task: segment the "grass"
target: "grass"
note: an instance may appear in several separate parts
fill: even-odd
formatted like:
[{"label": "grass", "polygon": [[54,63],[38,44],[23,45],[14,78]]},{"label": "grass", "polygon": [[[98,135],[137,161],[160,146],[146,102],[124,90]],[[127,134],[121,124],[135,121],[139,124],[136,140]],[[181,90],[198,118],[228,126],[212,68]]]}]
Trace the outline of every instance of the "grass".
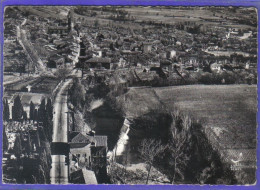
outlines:
[{"label": "grass", "polygon": [[52,77],[42,77],[40,78],[32,84],[31,85],[33,86],[32,89],[33,92],[42,93],[44,93],[51,94],[55,88],[58,84],[59,83],[59,79]]},{"label": "grass", "polygon": [[160,109],[162,105],[152,88],[145,88],[140,87],[142,88],[130,88],[127,93],[117,98],[117,103],[121,106],[125,116],[127,117],[136,118],[146,114],[152,111]]},{"label": "grass", "polygon": [[201,124],[209,139],[213,145],[216,144],[221,150],[238,149],[242,150],[255,149],[256,147],[256,134],[257,92],[256,85],[190,85],[188,86],[178,86],[154,88],[132,88],[125,94],[119,97],[118,101],[123,108],[124,113],[127,117],[131,117],[135,118],[158,109],[163,111],[165,106],[171,111],[178,109],[183,113],[190,115],[195,121]]},{"label": "grass", "polygon": [[154,88],[160,100],[172,110],[176,107],[180,109],[183,112],[187,113],[200,122],[205,129],[209,128],[218,135],[219,141],[226,148],[256,148],[256,133],[257,93],[257,89],[255,85],[251,86],[247,85],[191,85],[189,86],[179,86],[160,88]]}]

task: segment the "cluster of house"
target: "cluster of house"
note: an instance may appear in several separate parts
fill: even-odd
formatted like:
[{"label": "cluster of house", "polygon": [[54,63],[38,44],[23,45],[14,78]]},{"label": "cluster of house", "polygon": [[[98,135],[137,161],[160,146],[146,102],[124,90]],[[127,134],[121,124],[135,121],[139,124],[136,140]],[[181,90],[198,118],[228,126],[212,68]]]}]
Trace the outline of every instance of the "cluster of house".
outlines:
[{"label": "cluster of house", "polygon": [[89,133],[72,131],[69,134],[69,145],[70,149],[69,156],[70,163],[69,171],[70,179],[72,183],[78,183],[80,182],[86,184],[97,184],[97,181],[102,182],[102,173],[104,178],[106,177],[107,155],[107,136],[103,136],[95,135],[95,131],[90,131]]},{"label": "cluster of house", "polygon": [[15,18],[10,16],[14,13],[7,11],[5,13],[4,29],[5,27],[4,37],[5,49],[4,47],[5,64],[4,71],[9,72],[22,72],[26,71],[29,67],[26,67],[27,62],[26,55],[24,51],[17,38],[18,35],[17,30],[17,26],[21,24],[23,22],[23,18],[21,14],[16,14]]},{"label": "cluster of house", "polygon": [[[112,22],[105,16],[117,13],[103,13],[95,9],[97,18],[103,18],[97,20],[92,14],[92,10],[86,11],[86,15],[80,15],[71,10],[68,12],[67,19],[59,20],[48,18],[39,19],[41,17],[29,18],[26,25],[31,32],[31,38],[35,41],[34,45],[40,42],[42,47],[35,48],[43,55],[44,53],[48,56],[42,56],[42,58],[49,68],[56,68],[67,64],[71,64],[75,65],[78,61],[82,61],[91,68],[96,69],[108,69],[147,65],[150,67],[158,66],[167,70],[173,64],[180,64],[185,68],[193,67],[191,70],[198,64],[204,64],[203,60],[209,60],[213,53],[216,61],[222,56],[230,57],[230,53],[226,54],[226,52],[236,52],[240,51],[245,56],[249,57],[256,52],[256,32],[247,28],[229,28],[222,26],[210,27],[209,25],[197,24],[191,21],[177,23],[169,27],[152,28],[143,28],[137,27],[142,21],[136,21],[132,28],[123,24],[121,25],[117,22]],[[79,44],[82,40],[85,44],[87,55],[80,55],[82,45]],[[189,33],[189,29],[197,27],[200,32],[196,33]],[[40,21],[31,23],[31,21],[37,18]]]},{"label": "cluster of house", "polygon": [[[199,26],[200,33],[193,34],[183,33],[173,28],[166,28],[162,27],[158,32],[153,32],[149,29],[130,29],[123,25],[111,27],[110,24],[100,22],[95,25],[84,21],[90,17],[74,14],[74,19],[82,22],[84,26],[81,30],[81,39],[85,42],[84,46],[85,50],[90,55],[80,55],[78,60],[89,67],[84,66],[84,68],[98,69],[131,68],[129,67],[143,68],[147,71],[157,70],[161,69],[165,72],[174,71],[174,68],[179,68],[181,73],[182,70],[191,71],[202,71],[207,64],[206,62],[210,62],[209,70],[219,72],[222,70],[237,69],[248,69],[255,65],[253,52],[255,51],[254,46],[255,33],[248,28],[242,29],[235,28],[227,30],[227,28],[219,26],[214,28],[202,25]],[[248,58],[246,65],[239,68],[230,61],[231,52],[240,54]],[[188,27],[195,27],[195,23],[183,23]],[[241,49],[241,47],[248,47],[249,42],[251,49]],[[215,50],[220,52],[220,48],[223,53],[216,53]],[[211,54],[215,55],[213,58]],[[223,61],[223,56],[225,60]]]}]

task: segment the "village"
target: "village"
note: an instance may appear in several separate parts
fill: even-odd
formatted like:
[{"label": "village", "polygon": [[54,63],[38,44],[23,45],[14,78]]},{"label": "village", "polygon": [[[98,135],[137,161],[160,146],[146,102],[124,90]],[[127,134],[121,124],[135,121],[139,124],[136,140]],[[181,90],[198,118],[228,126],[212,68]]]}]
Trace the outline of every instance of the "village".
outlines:
[{"label": "village", "polygon": [[[140,94],[131,95],[141,88],[154,90],[158,87],[166,87],[190,85],[245,85],[254,86],[257,82],[257,29],[254,9],[232,8],[225,8],[195,7],[196,11],[207,12],[206,16],[185,14],[181,13],[189,8],[177,7],[170,9],[165,7],[145,8],[147,12],[129,7],[111,7],[72,7],[50,8],[38,7],[34,10],[27,7],[14,7],[5,11],[4,54],[4,73],[3,118],[4,122],[3,139],[3,179],[5,183],[97,184],[116,183],[145,183],[141,179],[146,170],[132,174],[131,161],[136,155],[139,144],[132,142],[129,146],[127,134],[137,126],[139,119],[151,111],[143,105],[147,99],[140,101],[141,108],[132,113],[127,101],[133,97],[140,98]],[[169,179],[172,174],[168,174],[163,168],[153,166],[154,170],[151,176],[151,184],[174,183],[174,179]],[[170,121],[166,112],[169,108],[160,102],[159,109],[166,110],[158,112],[165,117],[165,126],[169,125]],[[129,182],[129,176],[139,178],[134,182]],[[214,130],[206,137],[212,137],[215,144]],[[117,174],[123,172],[126,179],[121,179]],[[243,15],[239,21],[232,14]],[[207,183],[201,176],[197,183]],[[194,182],[193,178],[188,176],[187,183]],[[254,159],[250,158],[249,169],[254,163]],[[249,144],[251,155],[255,145]],[[33,169],[30,165],[31,161],[36,165]],[[129,156],[125,153],[130,145]],[[152,94],[149,98],[159,98]],[[137,131],[142,135],[142,131],[137,127]],[[134,133],[130,140],[137,137]],[[58,174],[56,168],[62,168]],[[178,183],[184,182],[180,177]],[[217,183],[209,180],[208,183]],[[149,182],[149,174],[146,183]]]}]

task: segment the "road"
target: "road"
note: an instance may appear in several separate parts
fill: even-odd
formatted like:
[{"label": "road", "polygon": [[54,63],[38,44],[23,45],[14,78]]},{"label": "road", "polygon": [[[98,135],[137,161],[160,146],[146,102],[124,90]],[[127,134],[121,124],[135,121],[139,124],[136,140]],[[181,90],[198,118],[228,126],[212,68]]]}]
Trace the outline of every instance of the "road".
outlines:
[{"label": "road", "polygon": [[17,26],[17,39],[20,44],[23,48],[27,55],[29,60],[34,67],[39,71],[43,72],[47,69],[46,68],[44,64],[38,55],[36,51],[31,43],[27,38],[26,32],[27,32],[26,30],[21,28],[22,27],[26,24],[27,20],[26,18],[21,25],[22,26]]},{"label": "road", "polygon": [[[67,93],[69,86],[72,81],[72,79],[68,79],[68,80],[64,82],[57,95],[55,99],[54,105],[53,124],[53,134],[52,141],[53,143],[58,142],[68,143],[68,137],[67,114],[68,110],[67,101]],[[67,184],[68,182],[68,165],[65,164],[65,155],[52,155],[52,167],[50,172],[51,180],[51,184]]]}]

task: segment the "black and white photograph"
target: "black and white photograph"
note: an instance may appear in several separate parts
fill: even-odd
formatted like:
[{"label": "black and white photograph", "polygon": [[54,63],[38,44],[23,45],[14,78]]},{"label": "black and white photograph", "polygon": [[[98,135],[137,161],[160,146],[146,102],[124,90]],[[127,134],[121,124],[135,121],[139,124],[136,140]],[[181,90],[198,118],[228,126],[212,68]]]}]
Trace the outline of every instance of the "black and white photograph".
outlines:
[{"label": "black and white photograph", "polygon": [[256,185],[257,112],[257,9],[253,7],[221,6],[52,6],[7,6],[4,11],[3,80],[2,111],[3,120],[2,155],[2,184],[115,184],[174,185],[178,184],[219,185]]}]

